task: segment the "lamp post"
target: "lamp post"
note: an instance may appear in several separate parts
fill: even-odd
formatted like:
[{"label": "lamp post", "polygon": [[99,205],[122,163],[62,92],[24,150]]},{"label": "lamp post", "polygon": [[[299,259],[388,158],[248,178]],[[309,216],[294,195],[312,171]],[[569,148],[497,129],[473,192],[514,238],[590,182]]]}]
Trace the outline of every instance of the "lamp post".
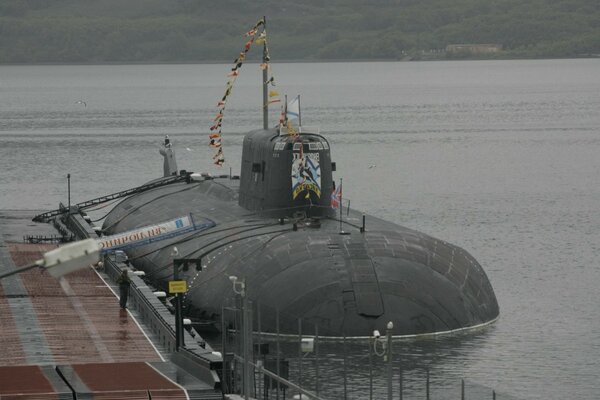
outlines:
[{"label": "lamp post", "polygon": [[229,278],[233,286],[233,292],[241,296],[242,332],[243,356],[244,360],[243,367],[243,391],[245,400],[249,400],[250,378],[250,369],[249,365],[250,349],[248,330],[249,330],[249,320],[247,303],[245,279],[240,280],[237,276],[230,276]]},{"label": "lamp post", "polygon": [[[392,380],[393,376],[392,361],[393,356],[392,351],[392,339],[393,321],[388,321],[386,328],[386,338],[382,338],[378,330],[373,331],[373,336],[374,339],[373,344],[373,349],[375,354],[383,358],[384,361],[387,362],[387,376],[388,396],[388,400],[392,400]],[[381,344],[382,352],[378,351],[378,344]]]},{"label": "lamp post", "polygon": [[187,292],[187,280],[179,280],[179,271],[181,267],[184,272],[188,270],[190,264],[195,264],[196,268],[196,271],[202,271],[201,258],[175,258],[179,253],[177,248],[173,247],[171,254],[173,258],[173,265],[174,269],[173,274],[173,280],[169,282],[169,293],[175,294],[175,317],[176,351],[178,351],[181,346],[185,346],[183,325],[182,304],[181,294]]},{"label": "lamp post", "polygon": [[46,269],[51,276],[58,278],[73,271],[81,269],[96,263],[100,260],[100,248],[97,242],[93,239],[87,239],[65,245],[45,253],[43,258],[28,266],[11,271],[0,275],[0,279],[26,271],[37,267]]}]

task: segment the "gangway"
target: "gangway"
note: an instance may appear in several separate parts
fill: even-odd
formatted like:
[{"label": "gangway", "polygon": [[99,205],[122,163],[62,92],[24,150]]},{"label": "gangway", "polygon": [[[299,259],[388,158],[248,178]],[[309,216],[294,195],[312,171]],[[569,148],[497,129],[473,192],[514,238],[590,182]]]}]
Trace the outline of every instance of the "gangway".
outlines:
[{"label": "gangway", "polygon": [[[176,176],[172,176],[162,179],[130,189],[118,192],[79,203],[73,206],[82,209],[83,209],[110,201],[116,199],[147,191],[156,188],[179,182],[185,181],[189,182],[191,172],[187,172],[184,174]],[[31,221],[47,223],[57,216],[68,212],[69,208],[62,206],[59,209],[43,213],[35,216]]]}]

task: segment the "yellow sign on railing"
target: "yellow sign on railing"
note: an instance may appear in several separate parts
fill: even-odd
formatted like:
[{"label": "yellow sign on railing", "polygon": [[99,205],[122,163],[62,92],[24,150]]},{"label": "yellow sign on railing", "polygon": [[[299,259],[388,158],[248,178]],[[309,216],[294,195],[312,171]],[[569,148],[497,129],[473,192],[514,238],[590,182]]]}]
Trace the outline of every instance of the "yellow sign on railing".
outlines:
[{"label": "yellow sign on railing", "polygon": [[173,294],[178,293],[185,293],[187,290],[187,282],[184,280],[177,280],[175,281],[169,281],[169,293]]}]

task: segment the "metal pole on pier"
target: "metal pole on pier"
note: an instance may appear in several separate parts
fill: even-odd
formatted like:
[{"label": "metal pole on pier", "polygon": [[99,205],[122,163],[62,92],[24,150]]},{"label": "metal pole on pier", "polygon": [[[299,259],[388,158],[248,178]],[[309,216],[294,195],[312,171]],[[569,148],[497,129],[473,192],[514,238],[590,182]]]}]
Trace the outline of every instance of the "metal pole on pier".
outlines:
[{"label": "metal pole on pier", "polygon": [[318,397],[319,393],[319,336],[318,327],[319,326],[315,325],[315,340],[314,338],[315,344],[314,342],[315,348],[315,392]]},{"label": "metal pole on pier", "polygon": [[373,338],[369,338],[369,400],[373,400],[373,367],[372,354],[373,352],[374,342]]},{"label": "metal pole on pier", "polygon": [[[179,293],[175,293],[175,331],[176,341],[175,350],[178,351],[181,345],[180,336],[180,326],[179,322],[181,318],[181,313]],[[174,270],[173,277],[174,281],[180,280],[179,279],[178,266],[176,262],[174,262]]]},{"label": "metal pole on pier", "polygon": [[[279,308],[277,308],[276,311],[276,336],[277,340],[276,347],[276,370],[277,376],[281,376],[280,365],[281,360],[280,359],[280,337],[279,314]],[[280,391],[281,389],[279,380],[277,380],[276,400],[279,400],[280,396]]]},{"label": "metal pole on pier", "polygon": [[222,388],[224,394],[228,393],[228,386],[226,370],[227,364],[226,360],[227,354],[227,332],[228,328],[227,323],[225,319],[225,307],[226,306],[222,305],[221,310],[221,328],[222,350],[222,381],[223,379]]},{"label": "metal pole on pier", "polygon": [[242,298],[242,321],[243,343],[244,369],[243,367],[244,375],[244,399],[246,400],[250,399],[250,387],[251,385],[249,360],[250,356],[250,343],[249,332],[251,328],[250,325],[249,311],[248,306],[247,297],[244,292],[241,294]]},{"label": "metal pole on pier", "polygon": [[392,334],[393,324],[390,320],[387,325],[386,333],[387,339],[387,350],[386,354],[387,358],[387,367],[388,389],[388,400],[393,400],[392,391],[392,380],[393,376],[392,361],[393,356],[392,351]]},{"label": "metal pole on pier", "polygon": [[426,373],[426,400],[430,400],[430,375],[429,368],[427,368]]},{"label": "metal pole on pier", "polygon": [[344,395],[343,400],[347,400],[347,356],[346,351],[347,353],[346,344],[346,337],[344,333],[343,340],[343,391]]},{"label": "metal pole on pier", "polygon": [[298,320],[298,342],[299,340],[298,347],[298,357],[299,373],[298,386],[302,388],[302,321],[299,317]]},{"label": "metal pole on pier", "polygon": [[403,400],[403,373],[402,366],[400,366],[399,377],[399,400]]},{"label": "metal pole on pier", "polygon": [[[179,351],[179,347],[185,346],[184,340],[183,327],[182,312],[181,297],[179,291],[175,295],[175,317],[176,351]],[[174,281],[179,281],[179,263],[174,259],[174,272],[173,277]]]},{"label": "metal pole on pier", "polygon": [[241,332],[242,336],[241,345],[241,352],[243,355],[243,371],[242,378],[244,399],[249,400],[249,391],[252,380],[250,378],[250,349],[252,346],[251,335],[248,334],[252,329],[250,317],[250,311],[248,307],[245,278],[241,279],[233,275],[228,277],[232,283],[234,293],[240,296],[241,326],[237,332]]},{"label": "metal pole on pier", "polygon": [[[256,306],[257,325],[258,333],[258,356],[259,360],[256,362],[262,367],[264,367],[261,346],[262,348],[261,325],[261,317],[260,302],[256,301]],[[259,369],[258,395],[258,398],[261,399],[263,390],[261,385],[264,381],[264,374],[262,373],[262,369]],[[256,382],[255,385],[256,387]]]},{"label": "metal pole on pier", "polygon": [[185,346],[184,340],[182,315],[181,298],[180,294],[185,292],[187,289],[187,285],[186,281],[179,281],[179,267],[188,260],[184,259],[178,259],[176,258],[179,254],[178,248],[174,246],[170,254],[173,259],[173,281],[169,281],[169,293],[175,294],[175,336],[176,340],[175,349],[177,352],[181,346]]}]

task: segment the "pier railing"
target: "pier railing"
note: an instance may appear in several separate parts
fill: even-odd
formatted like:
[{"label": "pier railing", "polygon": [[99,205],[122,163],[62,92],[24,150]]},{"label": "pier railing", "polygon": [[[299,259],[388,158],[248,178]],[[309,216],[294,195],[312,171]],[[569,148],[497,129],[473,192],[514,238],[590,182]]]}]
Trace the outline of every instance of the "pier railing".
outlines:
[{"label": "pier railing", "polygon": [[[320,336],[319,332],[328,332],[325,328],[303,319],[296,319],[296,328],[293,332],[280,330],[280,320],[287,319],[289,328],[289,315],[282,315],[276,310],[238,296],[229,300],[222,310],[222,351],[225,360],[221,372],[223,392],[237,394],[252,399],[354,399],[358,400],[373,399],[497,400],[517,400],[519,398],[470,380],[466,380],[444,369],[442,360],[434,355],[415,356],[415,347],[421,346],[414,340],[392,339],[390,346],[384,331],[379,338],[348,339],[342,336],[330,337]],[[265,321],[276,319],[275,332],[264,332]]]},{"label": "pier railing", "polygon": [[[181,348],[176,352],[175,324],[174,317],[166,307],[156,296],[143,280],[132,274],[130,278],[132,282],[128,305],[131,310],[135,310],[146,328],[153,334],[156,343],[171,355],[171,360],[177,364],[184,364],[189,367],[185,369],[216,389],[220,388],[220,380],[217,372],[221,367],[221,356],[213,354],[210,346],[203,348],[189,332],[184,332],[186,339],[186,348]],[[104,259],[104,271],[112,280],[116,280],[125,266],[116,260],[113,255],[107,255]]]},{"label": "pier railing", "polygon": [[[188,332],[184,332],[186,339],[186,347],[175,351],[176,344],[175,331],[175,318],[144,281],[134,274],[130,274],[131,283],[128,307],[138,313],[138,317],[154,337],[152,341],[170,355],[173,362],[181,366],[190,373],[216,389],[220,389],[221,381],[217,373],[221,368],[222,359],[220,355],[214,353],[208,344],[203,347],[199,341]],[[80,239],[98,236],[80,213],[71,213],[66,215],[64,222],[75,235]],[[121,271],[128,266],[113,253],[106,255],[103,259],[103,271],[111,280],[116,281]]]}]

